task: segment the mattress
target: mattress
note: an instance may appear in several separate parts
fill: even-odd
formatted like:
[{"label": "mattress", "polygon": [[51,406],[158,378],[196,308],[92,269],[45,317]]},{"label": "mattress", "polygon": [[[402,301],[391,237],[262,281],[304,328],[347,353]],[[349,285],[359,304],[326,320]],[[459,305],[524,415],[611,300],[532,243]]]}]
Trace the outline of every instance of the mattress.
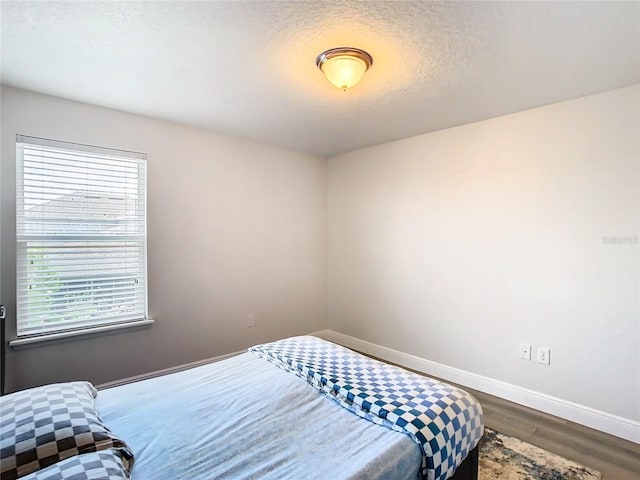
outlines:
[{"label": "mattress", "polygon": [[405,434],[381,427],[357,416],[317,392],[311,385],[252,353],[248,352],[226,360],[181,372],[100,391],[96,401],[101,417],[113,432],[127,442],[136,455],[131,477],[135,480],[157,479],[305,479],[418,479],[421,460],[420,447]]}]

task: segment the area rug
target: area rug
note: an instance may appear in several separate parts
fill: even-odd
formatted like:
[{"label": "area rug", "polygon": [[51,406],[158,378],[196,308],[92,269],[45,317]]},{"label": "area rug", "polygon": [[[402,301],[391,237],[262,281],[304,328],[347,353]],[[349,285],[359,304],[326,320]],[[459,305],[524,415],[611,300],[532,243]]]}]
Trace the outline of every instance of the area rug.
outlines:
[{"label": "area rug", "polygon": [[480,444],[479,457],[479,471],[478,480],[599,480],[603,477],[599,472],[587,468],[581,465],[510,436],[485,428],[485,432]]}]

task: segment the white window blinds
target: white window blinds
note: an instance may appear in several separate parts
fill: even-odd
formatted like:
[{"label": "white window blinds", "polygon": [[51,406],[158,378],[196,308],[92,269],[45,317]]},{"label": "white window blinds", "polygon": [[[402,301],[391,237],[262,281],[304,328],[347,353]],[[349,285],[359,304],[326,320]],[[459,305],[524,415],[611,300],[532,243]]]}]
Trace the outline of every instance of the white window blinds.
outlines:
[{"label": "white window blinds", "polygon": [[17,333],[19,338],[133,321],[147,318],[146,243],[146,155],[48,140],[17,135],[16,225],[17,231]]}]

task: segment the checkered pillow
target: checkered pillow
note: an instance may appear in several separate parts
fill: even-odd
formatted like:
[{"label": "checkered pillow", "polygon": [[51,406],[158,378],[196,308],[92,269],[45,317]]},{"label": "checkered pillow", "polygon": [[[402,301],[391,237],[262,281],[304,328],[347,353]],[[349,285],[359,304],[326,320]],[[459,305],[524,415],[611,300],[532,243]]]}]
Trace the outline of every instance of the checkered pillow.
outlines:
[{"label": "checkered pillow", "polygon": [[124,442],[113,435],[101,421],[95,408],[94,398],[97,392],[89,382],[72,382],[43,386],[14,393],[0,398],[0,471],[2,480],[13,480],[79,454],[114,448],[122,448],[132,460],[133,456]]},{"label": "checkered pillow", "polygon": [[125,466],[126,461],[121,451],[114,449],[106,450],[74,456],[21,478],[21,480],[122,480],[131,478]]}]

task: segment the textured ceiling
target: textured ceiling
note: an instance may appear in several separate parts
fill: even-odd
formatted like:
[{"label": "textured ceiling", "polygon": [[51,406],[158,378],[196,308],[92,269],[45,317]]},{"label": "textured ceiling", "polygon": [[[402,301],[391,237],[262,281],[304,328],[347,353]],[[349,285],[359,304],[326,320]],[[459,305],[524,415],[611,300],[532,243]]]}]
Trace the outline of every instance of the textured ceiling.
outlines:
[{"label": "textured ceiling", "polygon": [[[16,87],[231,133],[324,156],[640,82],[640,3],[524,2],[280,2],[1,2],[1,82]],[[318,52],[335,46],[355,46],[371,52],[375,62],[360,84],[345,93],[329,84],[313,63]]]}]

